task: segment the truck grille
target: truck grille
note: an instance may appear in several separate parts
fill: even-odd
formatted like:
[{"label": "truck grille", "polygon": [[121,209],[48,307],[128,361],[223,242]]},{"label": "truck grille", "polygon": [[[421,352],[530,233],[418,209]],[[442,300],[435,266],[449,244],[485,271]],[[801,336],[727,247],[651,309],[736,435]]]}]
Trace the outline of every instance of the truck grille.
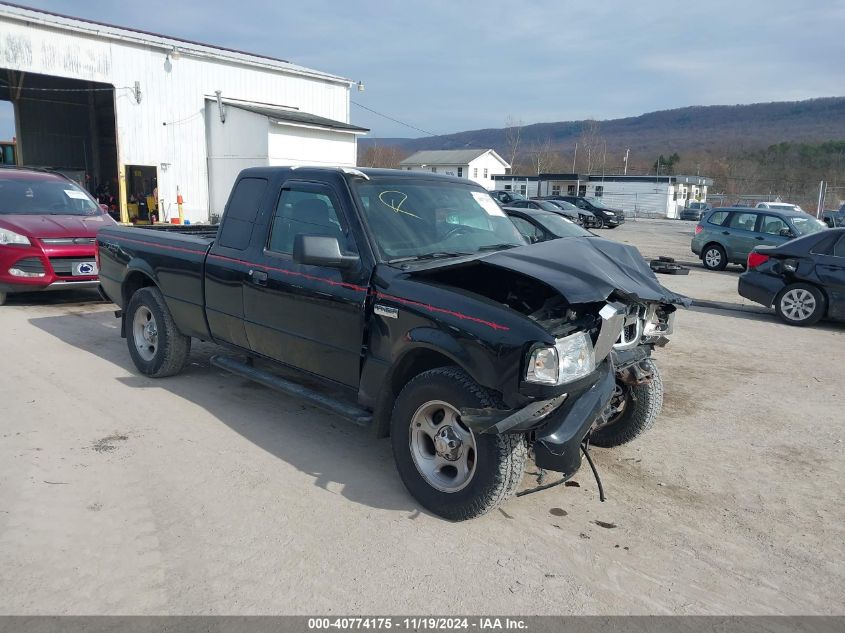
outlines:
[{"label": "truck grille", "polygon": [[41,260],[35,257],[20,259],[11,266],[25,273],[37,274],[46,272]]},{"label": "truck grille", "polygon": [[46,245],[94,245],[96,238],[92,237],[78,237],[76,238],[47,238],[41,239],[41,242]]}]

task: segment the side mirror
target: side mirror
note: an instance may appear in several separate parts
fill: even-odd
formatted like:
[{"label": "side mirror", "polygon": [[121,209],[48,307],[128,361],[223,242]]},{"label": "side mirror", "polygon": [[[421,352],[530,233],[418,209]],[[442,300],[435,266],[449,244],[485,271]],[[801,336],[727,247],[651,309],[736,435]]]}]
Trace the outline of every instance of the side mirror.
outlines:
[{"label": "side mirror", "polygon": [[788,228],[784,228],[779,231],[779,235],[783,237],[791,238],[795,237],[792,231]]},{"label": "side mirror", "polygon": [[338,268],[344,269],[350,268],[359,261],[359,257],[355,255],[346,255],[341,252],[337,237],[297,234],[294,239],[293,258],[295,262],[302,264]]}]

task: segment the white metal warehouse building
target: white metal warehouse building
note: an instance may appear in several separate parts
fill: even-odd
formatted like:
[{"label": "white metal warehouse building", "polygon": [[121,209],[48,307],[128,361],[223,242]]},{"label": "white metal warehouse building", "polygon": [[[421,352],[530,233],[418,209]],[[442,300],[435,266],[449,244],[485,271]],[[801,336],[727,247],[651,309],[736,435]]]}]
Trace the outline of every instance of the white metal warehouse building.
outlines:
[{"label": "white metal warehouse building", "polygon": [[197,223],[221,212],[237,171],[247,166],[312,164],[355,166],[358,136],[368,131],[350,124],[351,80],[271,58],[7,4],[0,4],[0,98],[14,105],[18,164],[55,168],[75,178],[93,192],[109,187],[125,213],[129,201],[151,195],[157,189],[161,220],[176,217],[177,187],[184,200],[185,218]]}]

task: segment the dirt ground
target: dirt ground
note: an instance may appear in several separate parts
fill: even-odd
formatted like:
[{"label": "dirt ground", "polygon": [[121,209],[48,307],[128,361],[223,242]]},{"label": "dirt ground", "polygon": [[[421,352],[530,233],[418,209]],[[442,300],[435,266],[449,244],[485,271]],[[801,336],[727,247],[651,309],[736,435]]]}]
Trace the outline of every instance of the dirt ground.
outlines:
[{"label": "dirt ground", "polygon": [[[0,367],[0,609],[2,614],[398,614],[845,614],[845,471],[842,372],[845,365],[845,327],[828,325],[803,330],[782,325],[772,315],[696,308],[680,313],[672,343],[656,355],[666,383],[666,408],[650,434],[620,449],[593,451],[609,497],[601,504],[588,468],[575,477],[579,487],[563,487],[515,500],[479,520],[452,525],[421,510],[405,491],[395,471],[388,442],[291,399],[225,374],[209,366],[210,345],[197,345],[187,372],[158,382],[136,374],[109,307],[80,295],[15,297],[0,310],[3,350]],[[694,276],[660,278],[679,292],[701,291],[730,300],[737,274],[696,271]],[[662,224],[642,221],[601,235],[640,244],[644,252],[661,244]],[[681,239],[669,225],[663,238],[681,250]]]}]

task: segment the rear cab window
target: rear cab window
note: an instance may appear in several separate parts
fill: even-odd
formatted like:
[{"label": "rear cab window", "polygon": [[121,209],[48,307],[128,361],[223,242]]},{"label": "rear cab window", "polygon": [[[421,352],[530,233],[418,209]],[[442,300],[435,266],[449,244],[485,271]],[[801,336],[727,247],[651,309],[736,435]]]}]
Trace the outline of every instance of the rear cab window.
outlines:
[{"label": "rear cab window", "polygon": [[220,236],[218,241],[221,246],[238,250],[245,250],[250,244],[253,229],[258,214],[260,203],[268,184],[267,180],[263,178],[246,177],[239,180],[232,194],[225,210]]}]

